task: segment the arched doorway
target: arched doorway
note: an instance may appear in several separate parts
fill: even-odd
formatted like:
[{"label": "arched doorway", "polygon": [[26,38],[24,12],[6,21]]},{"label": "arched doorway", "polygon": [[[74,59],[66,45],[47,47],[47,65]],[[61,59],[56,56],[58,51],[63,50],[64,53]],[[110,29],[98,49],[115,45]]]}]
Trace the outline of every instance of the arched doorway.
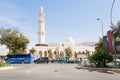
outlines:
[{"label": "arched doorway", "polygon": [[47,51],[44,51],[44,57],[47,57]]},{"label": "arched doorway", "polygon": [[39,54],[41,58],[42,56],[42,51],[39,51]]}]

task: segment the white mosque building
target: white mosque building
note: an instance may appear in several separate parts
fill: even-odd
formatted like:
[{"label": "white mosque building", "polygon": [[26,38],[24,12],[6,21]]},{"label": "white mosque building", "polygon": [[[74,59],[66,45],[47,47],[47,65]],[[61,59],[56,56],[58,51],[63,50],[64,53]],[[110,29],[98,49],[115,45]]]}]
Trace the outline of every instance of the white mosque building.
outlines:
[{"label": "white mosque building", "polygon": [[[90,53],[94,52],[95,48],[95,46],[88,46],[82,45],[76,46],[75,43],[74,39],[72,37],[68,37],[63,43],[55,43],[47,44],[45,41],[46,36],[45,25],[45,14],[42,6],[40,9],[39,17],[40,17],[38,21],[39,25],[38,30],[38,44],[36,44],[34,48],[35,48],[36,51],[34,55],[35,55],[35,59],[39,58],[40,57],[50,57],[48,56],[52,55],[52,59],[55,59],[56,58],[56,54],[59,55],[62,53],[64,58],[66,55],[65,50],[66,48],[70,48],[72,51],[72,57],[71,55],[70,59],[74,59],[76,58],[75,56],[76,52],[78,55],[78,53],[80,54],[80,52],[85,52],[86,50],[90,52]],[[82,57],[82,56],[79,55],[78,58],[81,57]],[[85,58],[85,56],[83,56],[83,58]],[[52,52],[49,52],[50,51]]]}]

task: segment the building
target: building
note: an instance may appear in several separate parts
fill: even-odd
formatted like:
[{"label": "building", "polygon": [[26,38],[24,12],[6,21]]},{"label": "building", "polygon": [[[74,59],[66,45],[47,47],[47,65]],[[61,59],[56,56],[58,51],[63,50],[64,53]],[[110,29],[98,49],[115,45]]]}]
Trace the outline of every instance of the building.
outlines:
[{"label": "building", "polygon": [[9,49],[4,45],[0,45],[0,59],[4,59],[8,53],[9,51]]},{"label": "building", "polygon": [[[70,59],[76,59],[76,53],[78,55],[79,52],[84,52],[85,54],[85,51],[89,51],[90,53],[94,52],[94,46],[86,46],[82,45],[76,46],[75,43],[74,39],[72,37],[68,37],[65,41],[66,42],[60,43],[53,43],[47,44],[45,41],[46,34],[45,27],[45,14],[42,6],[40,9],[39,17],[41,18],[38,20],[39,27],[38,25],[38,43],[34,46],[36,47],[34,47],[36,51],[34,55],[35,55],[35,59],[39,58],[40,57],[50,57],[50,55],[52,56],[51,59],[55,59],[62,58],[59,56],[63,55],[61,56],[64,57],[66,56],[66,52],[65,49],[70,48],[72,52]],[[81,55],[77,56],[77,58],[82,57],[80,56]],[[85,55],[84,58],[86,58]]]}]

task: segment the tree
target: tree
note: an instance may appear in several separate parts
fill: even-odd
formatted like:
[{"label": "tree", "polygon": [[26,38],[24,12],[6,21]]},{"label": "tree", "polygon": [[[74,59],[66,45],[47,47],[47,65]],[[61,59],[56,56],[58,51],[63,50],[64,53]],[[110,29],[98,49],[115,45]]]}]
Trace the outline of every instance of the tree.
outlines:
[{"label": "tree", "polygon": [[50,49],[49,48],[48,53],[49,58],[52,58],[52,50]]},{"label": "tree", "polygon": [[28,51],[33,54],[37,51],[33,48]]},{"label": "tree", "polygon": [[86,50],[85,52],[87,57],[88,59],[90,55],[90,51]]},{"label": "tree", "polygon": [[57,51],[54,51],[55,59],[59,59]]},{"label": "tree", "polygon": [[114,33],[115,42],[120,42],[120,22],[118,22],[118,24],[112,29],[113,35]]},{"label": "tree", "polygon": [[92,62],[96,64],[96,67],[106,67],[106,64],[113,61],[113,56],[109,54],[109,53],[104,50],[103,44],[103,40],[100,38],[99,42],[96,46],[94,54],[90,56],[89,56],[88,60],[89,58],[90,62]]},{"label": "tree", "polygon": [[29,42],[29,40],[16,29],[11,28],[9,29],[0,28],[0,37],[1,35],[0,39],[0,43],[1,45],[5,45],[9,48],[10,52],[8,53],[16,53],[21,52],[25,52],[25,50],[27,46],[27,45]]},{"label": "tree", "polygon": [[63,59],[64,56],[64,52],[62,51],[61,50],[59,55],[60,59]]},{"label": "tree", "polygon": [[71,47],[70,49],[69,47],[65,49],[66,55],[67,56],[70,58],[72,56],[72,52]]}]

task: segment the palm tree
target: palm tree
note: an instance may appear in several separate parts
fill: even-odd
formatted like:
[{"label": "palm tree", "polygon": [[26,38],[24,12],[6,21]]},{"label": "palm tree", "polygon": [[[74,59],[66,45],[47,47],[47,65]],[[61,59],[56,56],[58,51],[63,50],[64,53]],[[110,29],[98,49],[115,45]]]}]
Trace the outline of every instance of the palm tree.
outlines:
[{"label": "palm tree", "polygon": [[50,48],[48,51],[48,57],[51,58],[52,58],[52,50]]},{"label": "palm tree", "polygon": [[37,51],[33,48],[28,51],[33,54]]},{"label": "palm tree", "polygon": [[66,55],[67,56],[70,58],[72,55],[72,51],[70,47],[69,47],[65,49]]}]

